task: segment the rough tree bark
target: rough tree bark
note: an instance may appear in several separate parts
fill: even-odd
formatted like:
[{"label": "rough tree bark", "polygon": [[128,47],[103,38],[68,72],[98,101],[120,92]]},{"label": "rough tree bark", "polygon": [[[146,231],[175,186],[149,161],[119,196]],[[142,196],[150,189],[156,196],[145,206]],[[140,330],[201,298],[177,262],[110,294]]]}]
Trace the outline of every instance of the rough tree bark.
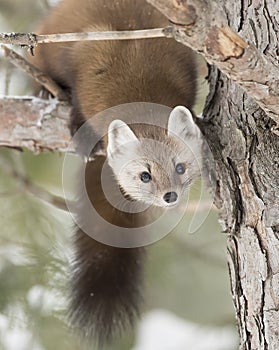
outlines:
[{"label": "rough tree bark", "polygon": [[35,153],[46,151],[70,152],[73,151],[72,147],[70,143],[71,137],[68,128],[69,115],[70,111],[70,106],[65,102],[59,102],[55,99],[50,100],[43,100],[35,97],[17,98],[11,98],[5,97],[0,99],[0,147],[3,146],[20,149],[25,148]]},{"label": "rough tree bark", "polygon": [[[221,220],[224,230],[228,235],[228,255],[232,294],[236,312],[240,336],[240,349],[275,350],[279,348],[279,191],[279,138],[271,131],[274,123],[241,88],[215,68],[211,66],[209,75],[210,91],[204,112],[205,120],[201,127],[214,155],[218,190],[216,201],[221,209]],[[259,50],[278,64],[279,4],[272,0],[260,1],[238,0],[239,1],[219,0],[219,6],[224,8],[228,23],[246,41],[254,43]]]},{"label": "rough tree bark", "polygon": [[[275,350],[279,349],[279,206],[279,138],[271,132],[273,122],[236,84],[229,80],[216,69],[211,67],[209,79],[211,92],[205,107],[206,123],[203,127],[204,132],[214,154],[219,192],[219,205],[222,209],[221,218],[224,230],[228,235],[228,257],[231,281],[231,287],[237,318],[240,336],[240,349]],[[233,1],[220,1],[225,8],[230,25],[244,38],[254,43],[260,51],[276,60],[278,59],[279,15],[279,5],[274,1]]]},{"label": "rough tree bark", "polygon": [[[224,231],[228,236],[228,258],[231,282],[231,288],[239,329],[241,350],[279,350],[279,344],[279,173],[279,137],[272,132],[275,122],[278,118],[279,111],[275,107],[273,116],[267,115],[252,98],[247,95],[242,89],[213,66],[209,70],[210,91],[204,111],[205,118],[201,127],[214,155],[217,186],[216,202],[221,210],[220,219]],[[245,42],[254,44],[263,55],[272,61],[275,69],[278,69],[279,3],[273,0],[258,1],[244,0],[217,0],[218,9],[223,9],[228,25],[243,38]],[[202,1],[182,0],[148,0],[170,18],[173,22],[186,25],[177,31],[177,39],[192,46],[197,46],[201,43],[191,43],[195,30],[197,9],[202,5]],[[233,64],[241,64],[241,56],[234,55]],[[203,1],[205,8],[214,8],[212,1]],[[220,39],[218,43],[211,41],[213,50],[220,45]],[[278,75],[273,78],[278,92]],[[278,96],[272,103],[278,104]],[[212,18],[213,12],[205,14]],[[255,64],[255,73],[259,66]],[[230,55],[225,62],[231,59]],[[207,28],[204,34],[208,34]]]}]

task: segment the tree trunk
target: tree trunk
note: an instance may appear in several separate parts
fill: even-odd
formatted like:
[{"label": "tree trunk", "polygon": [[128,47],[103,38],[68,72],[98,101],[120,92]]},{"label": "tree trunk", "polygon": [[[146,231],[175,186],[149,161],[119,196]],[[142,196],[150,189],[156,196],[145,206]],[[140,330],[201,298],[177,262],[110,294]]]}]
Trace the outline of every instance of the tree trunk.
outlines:
[{"label": "tree trunk", "polygon": [[[209,79],[210,91],[204,112],[205,121],[201,127],[215,158],[217,185],[217,201],[221,211],[221,223],[228,236],[228,257],[232,294],[236,312],[240,336],[240,349],[279,350],[279,183],[279,138],[272,131],[273,122],[241,88],[223,75],[215,67],[210,67]],[[256,1],[242,0],[235,1],[227,0],[223,1],[219,0],[220,6],[224,7],[230,25],[245,41],[253,43],[278,66],[279,3],[275,0]]]}]

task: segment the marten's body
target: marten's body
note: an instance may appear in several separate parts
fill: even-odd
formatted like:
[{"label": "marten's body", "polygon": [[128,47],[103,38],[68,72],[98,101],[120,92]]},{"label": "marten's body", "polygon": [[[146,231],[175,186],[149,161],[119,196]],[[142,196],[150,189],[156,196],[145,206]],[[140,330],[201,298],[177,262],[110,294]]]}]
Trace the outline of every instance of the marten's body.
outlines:
[{"label": "marten's body", "polygon": [[[195,100],[196,90],[196,68],[194,55],[189,49],[173,40],[164,38],[120,41],[82,42],[40,45],[35,52],[34,63],[70,92],[73,105],[71,127],[73,133],[85,120],[110,107],[131,102],[150,102],[173,107],[184,104],[191,109]],[[143,253],[141,248],[130,249],[110,247],[96,241],[79,229],[75,238],[75,261],[72,280],[72,298],[71,307],[73,318],[85,332],[98,337],[100,341],[109,339],[114,330],[120,330],[126,325],[132,323],[139,311],[140,289],[142,274],[141,262]],[[158,11],[143,0],[63,0],[46,19],[39,30],[42,34],[57,33],[97,31],[130,30],[164,27],[168,25],[168,21]],[[86,175],[86,187],[90,199],[101,216],[110,222],[121,227],[137,227],[145,224],[146,213],[136,214],[125,213],[112,207],[105,198],[100,181],[102,167],[106,157],[98,156],[94,161],[87,164]],[[93,120],[93,128],[103,134],[108,127],[108,121]],[[149,138],[161,141],[162,136],[158,137],[155,127],[149,133]],[[132,128],[136,136],[140,138],[144,128],[138,125]],[[112,176],[111,189],[118,187],[119,183]],[[86,215],[81,203],[79,217]],[[91,227],[94,237],[94,230],[102,232],[102,227]]]}]

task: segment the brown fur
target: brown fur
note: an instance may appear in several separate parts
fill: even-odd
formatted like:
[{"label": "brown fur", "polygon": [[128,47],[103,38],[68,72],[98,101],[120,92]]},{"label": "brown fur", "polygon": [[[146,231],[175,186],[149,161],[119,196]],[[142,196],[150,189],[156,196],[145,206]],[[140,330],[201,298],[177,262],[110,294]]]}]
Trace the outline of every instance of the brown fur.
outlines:
[{"label": "brown fur", "polygon": [[[138,40],[64,43],[40,45],[35,52],[34,63],[71,93],[73,107],[71,129],[73,133],[85,120],[90,118],[95,114],[110,107],[125,103],[142,101],[157,103],[169,106],[184,105],[191,109],[195,100],[196,92],[196,71],[194,54],[187,48],[171,39],[161,38]],[[72,319],[80,325],[86,334],[93,335],[101,342],[109,339],[114,332],[133,322],[139,311],[139,302],[141,298],[140,286],[142,277],[142,248],[129,249],[109,247],[94,240],[78,229],[75,238],[75,260],[72,278],[72,294],[71,309]],[[142,29],[168,26],[168,22],[158,11],[143,0],[63,0],[44,21],[38,32],[43,34],[73,32]],[[104,197],[100,181],[100,174],[104,158],[98,156],[95,161],[87,164],[87,189],[90,199],[102,216],[116,225],[124,227],[135,227],[145,224],[148,215],[126,214],[111,207]],[[93,120],[93,130],[105,131],[109,121]],[[149,129],[149,137],[158,138],[158,129]],[[139,126],[134,128],[137,135],[147,132]],[[81,208],[77,214],[81,219],[84,214]],[[118,184],[112,180],[112,188]],[[101,228],[91,227],[93,231]]]}]

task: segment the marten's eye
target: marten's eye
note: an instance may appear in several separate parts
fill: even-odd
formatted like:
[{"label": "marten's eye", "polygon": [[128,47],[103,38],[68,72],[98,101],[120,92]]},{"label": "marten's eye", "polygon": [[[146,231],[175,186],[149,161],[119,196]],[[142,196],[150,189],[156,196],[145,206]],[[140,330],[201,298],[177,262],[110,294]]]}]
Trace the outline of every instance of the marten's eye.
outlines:
[{"label": "marten's eye", "polygon": [[176,172],[180,175],[184,174],[185,172],[185,167],[182,163],[178,163],[175,168]]},{"label": "marten's eye", "polygon": [[140,175],[140,178],[142,182],[146,183],[150,182],[152,178],[150,174],[151,173],[146,172],[142,172]]}]

